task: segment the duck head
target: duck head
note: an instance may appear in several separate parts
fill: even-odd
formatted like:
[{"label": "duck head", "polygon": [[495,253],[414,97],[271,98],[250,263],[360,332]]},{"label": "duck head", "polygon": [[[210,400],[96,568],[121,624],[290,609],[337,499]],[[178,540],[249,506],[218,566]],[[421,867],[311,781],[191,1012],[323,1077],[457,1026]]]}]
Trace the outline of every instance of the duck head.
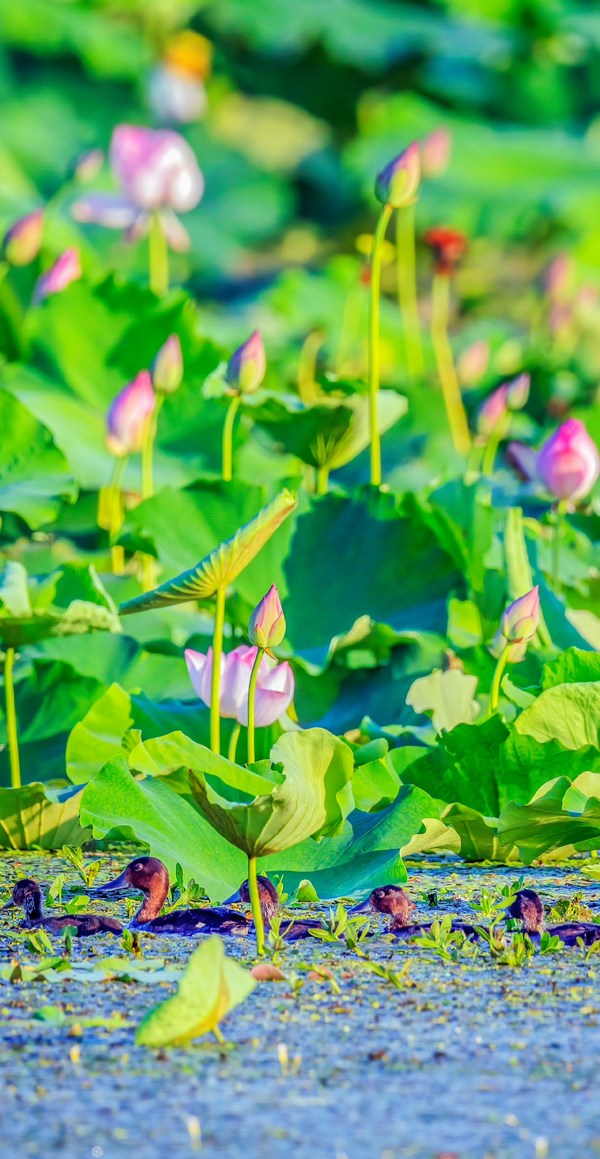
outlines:
[{"label": "duck head", "polygon": [[15,885],[12,892],[11,899],[4,908],[9,908],[14,906],[18,906],[22,907],[27,921],[34,921],[42,918],[42,893],[40,887],[36,881],[32,879],[21,879]]},{"label": "duck head", "polygon": [[541,933],[544,917],[544,907],[539,897],[535,891],[526,889],[518,891],[513,902],[507,909],[508,916],[521,921],[523,930],[528,933]]},{"label": "duck head", "polygon": [[[279,896],[275,887],[266,876],[258,876],[257,881],[260,905],[264,921],[268,926],[279,910]],[[245,904],[251,904],[249,885],[248,880],[245,880],[240,887],[239,893],[229,900],[239,900]]]},{"label": "duck head", "polygon": [[94,892],[101,894],[127,888],[137,890],[144,894],[144,903],[135,918],[139,921],[146,921],[158,915],[167,897],[170,886],[168,870],[162,861],[156,858],[148,856],[142,856],[132,860],[118,877],[96,888]]},{"label": "duck head", "polygon": [[408,924],[411,916],[416,907],[403,889],[397,885],[389,884],[373,890],[368,899],[368,906],[381,913],[391,916],[398,925]]}]

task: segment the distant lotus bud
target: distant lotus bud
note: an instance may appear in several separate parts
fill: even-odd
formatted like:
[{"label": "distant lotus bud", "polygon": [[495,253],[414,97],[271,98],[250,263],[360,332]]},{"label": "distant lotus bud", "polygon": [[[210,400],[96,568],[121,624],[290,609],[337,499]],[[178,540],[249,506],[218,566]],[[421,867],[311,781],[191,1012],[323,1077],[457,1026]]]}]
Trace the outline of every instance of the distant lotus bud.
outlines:
[{"label": "distant lotus bud", "polygon": [[10,264],[16,266],[24,266],[33,261],[39,253],[41,247],[44,218],[43,209],[38,209],[20,218],[7,232],[4,237],[3,248],[3,254],[6,261]]},{"label": "distant lotus bud", "polygon": [[523,373],[506,384],[507,388],[507,401],[508,409],[512,411],[523,409],[528,401],[530,389],[530,375],[527,373]]},{"label": "distant lotus bud", "polygon": [[34,301],[39,303],[54,294],[61,292],[71,283],[79,279],[82,273],[79,252],[76,248],[70,248],[63,253],[54,263],[51,268],[39,278],[34,291]]},{"label": "distant lotus bud", "polygon": [[539,477],[548,491],[559,500],[567,500],[575,502],[585,497],[592,489],[600,473],[600,456],[596,444],[589,435],[583,423],[575,419],[568,419],[543,445],[537,457],[536,468]]},{"label": "distant lotus bud", "polygon": [[419,146],[417,142],[412,142],[407,148],[390,162],[378,175],[376,179],[375,190],[376,197],[382,204],[391,206],[396,209],[402,208],[414,201],[418,192],[420,180],[420,161]]},{"label": "distant lotus bud", "polygon": [[84,184],[94,180],[100,172],[105,162],[105,153],[99,148],[93,148],[79,155],[72,164],[72,173],[74,178],[78,181]]},{"label": "distant lotus bud", "polygon": [[175,392],[181,384],[183,373],[183,360],[180,340],[178,334],[172,334],[158,352],[151,366],[152,383],[156,392],[163,394],[170,394]]},{"label": "distant lotus bud", "polygon": [[481,339],[474,342],[462,351],[457,361],[457,371],[461,384],[465,387],[471,387],[477,385],[483,377],[489,365],[490,353],[489,342],[485,339]]},{"label": "distant lotus bud", "polygon": [[268,592],[259,603],[251,615],[248,633],[251,643],[262,649],[270,649],[279,645],[285,636],[286,623],[277,587],[273,584]]},{"label": "distant lotus bud", "polygon": [[530,592],[512,602],[504,612],[500,627],[493,642],[492,651],[497,657],[508,647],[508,660],[512,663],[520,662],[525,656],[528,643],[535,635],[538,626],[540,612],[539,589],[536,585]]},{"label": "distant lotus bud", "polygon": [[467,248],[467,238],[461,232],[441,226],[429,230],[425,236],[425,241],[432,248],[434,255],[436,273],[446,276],[452,275],[458,262],[463,256]]},{"label": "distant lotus bud", "polygon": [[156,399],[149,371],[143,371],[116,396],[110,407],[107,418],[107,432],[106,443],[112,454],[120,457],[141,450],[147,423],[154,410]]},{"label": "distant lotus bud", "polygon": [[258,330],[253,332],[246,342],[236,349],[230,359],[227,367],[226,378],[229,385],[241,393],[250,393],[257,390],[263,380],[266,370],[266,356],[261,334]]},{"label": "distant lotus bud", "polygon": [[503,384],[495,390],[486,398],[477,415],[477,430],[480,435],[488,438],[493,432],[498,432],[508,415],[508,407],[507,402],[508,384]]},{"label": "distant lotus bud", "polygon": [[553,302],[565,302],[570,298],[573,287],[574,277],[574,264],[571,255],[566,253],[562,253],[555,256],[550,263],[545,272],[543,280],[544,288]]},{"label": "distant lotus bud", "polygon": [[449,164],[452,144],[451,133],[445,128],[439,127],[427,135],[424,139],[421,146],[421,157],[423,177],[434,177],[442,175],[447,169]]}]

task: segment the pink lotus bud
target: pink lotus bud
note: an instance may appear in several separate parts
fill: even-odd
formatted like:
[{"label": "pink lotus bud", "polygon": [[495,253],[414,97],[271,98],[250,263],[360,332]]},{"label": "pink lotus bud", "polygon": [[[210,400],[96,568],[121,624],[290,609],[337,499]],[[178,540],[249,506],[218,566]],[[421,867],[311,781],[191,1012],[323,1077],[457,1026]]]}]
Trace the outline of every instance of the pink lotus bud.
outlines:
[{"label": "pink lotus bud", "polygon": [[[248,701],[250,678],[258,648],[241,645],[221,658],[220,689],[220,715],[225,718],[236,719],[240,724],[248,726]],[[255,722],[258,727],[267,727],[275,722],[285,713],[293,698],[295,685],[293,671],[288,663],[276,664],[264,655],[259,667],[255,699]],[[185,659],[194,689],[205,705],[210,706],[213,659],[213,653],[210,647],[206,655],[190,649],[185,650]]]},{"label": "pink lotus bud", "polygon": [[226,377],[229,385],[241,393],[250,393],[258,389],[263,380],[266,370],[266,355],[260,331],[256,330],[251,335],[243,344],[236,349],[229,360]]},{"label": "pink lotus bud", "polygon": [[3,254],[6,261],[13,266],[24,266],[33,261],[38,255],[41,247],[44,219],[44,212],[41,208],[33,211],[17,220],[4,236],[3,249]]},{"label": "pink lotus bud", "polygon": [[262,649],[270,649],[279,645],[285,636],[286,623],[277,587],[273,584],[268,592],[259,603],[251,615],[248,633],[251,643]]},{"label": "pink lotus bud", "polygon": [[382,204],[391,206],[396,209],[404,207],[415,200],[419,188],[420,178],[420,161],[419,146],[417,142],[412,142],[405,150],[396,157],[376,176],[375,193],[377,198]]},{"label": "pink lotus bud", "polygon": [[540,610],[539,590],[537,586],[523,596],[512,602],[504,612],[501,623],[492,645],[492,652],[497,658],[508,648],[508,661],[513,664],[522,661],[526,654],[528,642],[534,637],[538,627]]},{"label": "pink lotus bud", "polygon": [[79,279],[82,273],[79,252],[76,248],[70,248],[63,253],[54,263],[51,268],[39,278],[34,291],[34,300],[37,304],[52,295],[61,292],[71,283]]},{"label": "pink lotus bud", "polygon": [[570,254],[562,253],[555,256],[550,263],[545,272],[543,280],[545,290],[553,302],[564,302],[569,299],[573,288],[574,274],[574,263]]},{"label": "pink lotus bud", "polygon": [[166,341],[158,352],[151,366],[152,380],[155,391],[164,394],[174,393],[180,385],[183,377],[183,360],[180,340],[178,334],[172,334]]},{"label": "pink lotus bud", "polygon": [[447,169],[449,164],[451,151],[452,141],[451,133],[445,128],[439,127],[427,135],[422,142],[421,151],[422,172],[424,177],[434,177],[442,175]]},{"label": "pink lotus bud", "polygon": [[530,386],[530,375],[527,373],[523,373],[507,383],[507,401],[508,409],[512,411],[516,411],[524,408],[529,398]]},{"label": "pink lotus bud", "polygon": [[476,341],[463,350],[457,361],[457,370],[461,383],[465,388],[477,385],[483,377],[489,365],[490,353],[489,341],[481,339]]},{"label": "pink lotus bud", "polygon": [[176,213],[191,210],[200,202],[204,189],[204,181],[192,149],[181,135],[171,130],[158,130],[123,124],[116,127],[113,133],[110,149],[111,164],[127,198],[134,206],[147,211],[170,209]]},{"label": "pink lotus bud", "polygon": [[149,371],[143,371],[114,398],[107,416],[107,432],[106,443],[112,454],[119,457],[139,451],[142,445],[147,423],[154,410],[156,399]]},{"label": "pink lotus bud", "polygon": [[508,392],[508,384],[503,384],[495,390],[486,398],[477,415],[477,430],[480,435],[488,437],[493,433],[499,431],[508,414],[507,396]]},{"label": "pink lotus bud", "polygon": [[74,178],[79,182],[86,183],[94,180],[100,172],[105,162],[105,153],[99,148],[93,148],[78,156],[74,161],[72,170]]},{"label": "pink lotus bud", "polygon": [[594,485],[600,473],[600,456],[596,445],[587,432],[583,423],[575,419],[568,419],[543,445],[537,457],[536,469],[539,477],[548,491],[559,500],[567,500],[575,502],[587,496]]}]

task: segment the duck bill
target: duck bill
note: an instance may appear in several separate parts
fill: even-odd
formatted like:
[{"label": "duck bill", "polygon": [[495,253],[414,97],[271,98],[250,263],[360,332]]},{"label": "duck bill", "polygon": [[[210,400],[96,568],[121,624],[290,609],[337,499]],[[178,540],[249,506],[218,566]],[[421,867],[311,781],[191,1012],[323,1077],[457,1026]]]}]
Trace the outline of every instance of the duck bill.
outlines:
[{"label": "duck bill", "polygon": [[362,901],[357,903],[353,906],[346,911],[350,914],[355,914],[368,912],[371,910],[370,895]]},{"label": "duck bill", "polygon": [[242,902],[239,888],[236,892],[229,897],[222,903],[225,906],[237,902]]},{"label": "duck bill", "polygon": [[5,911],[11,909],[16,908],[16,904],[12,899],[12,898],[0,907],[0,911]]},{"label": "duck bill", "polygon": [[125,870],[116,878],[100,886],[94,887],[93,893],[100,894],[112,892],[117,890],[129,888],[130,884],[126,875],[127,871]]}]

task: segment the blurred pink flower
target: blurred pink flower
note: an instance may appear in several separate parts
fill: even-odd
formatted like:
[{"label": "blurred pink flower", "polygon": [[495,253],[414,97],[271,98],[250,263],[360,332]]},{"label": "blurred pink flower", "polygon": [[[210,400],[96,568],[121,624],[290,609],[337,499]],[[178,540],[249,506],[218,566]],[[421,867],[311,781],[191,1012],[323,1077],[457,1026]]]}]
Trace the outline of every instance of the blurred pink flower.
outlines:
[{"label": "blurred pink flower", "polygon": [[113,455],[120,457],[139,451],[142,445],[147,422],[154,410],[156,399],[149,372],[144,370],[113,399],[107,416],[107,429],[106,444]]},{"label": "blurred pink flower", "polygon": [[[248,722],[248,697],[251,672],[258,651],[257,647],[241,645],[221,658],[220,699],[220,715],[225,718],[231,718],[246,726]],[[276,664],[265,656],[260,663],[255,699],[256,727],[267,727],[279,719],[290,705],[294,694],[295,683],[292,669],[288,663]],[[210,706],[213,652],[209,647],[207,655],[190,649],[185,650],[185,659],[195,692],[205,705]]]},{"label": "blurred pink flower", "polygon": [[375,191],[376,197],[382,204],[386,204],[396,208],[401,208],[413,202],[418,192],[420,180],[420,154],[418,142],[413,142],[381,170],[376,178]]},{"label": "blurred pink flower", "polygon": [[423,140],[421,146],[421,158],[423,177],[433,177],[441,175],[447,170],[450,159],[452,143],[452,139],[450,131],[443,127],[439,127],[427,135]]},{"label": "blurred pink flower", "polygon": [[236,391],[243,393],[250,393],[257,390],[263,380],[266,370],[266,356],[263,341],[260,331],[255,330],[247,340],[234,351],[228,363],[226,375],[228,384]]},{"label": "blurred pink flower", "polygon": [[476,385],[483,377],[488,367],[490,356],[489,342],[485,339],[479,339],[474,342],[464,349],[457,360],[457,371],[462,385],[468,387]]},{"label": "blurred pink flower", "polygon": [[479,410],[477,418],[477,429],[479,434],[488,437],[493,433],[502,434],[502,427],[510,412],[521,409],[525,406],[529,396],[530,378],[528,374],[523,374],[512,380],[502,384],[487,397]]},{"label": "blurred pink flower", "polygon": [[21,266],[31,263],[38,255],[41,247],[44,221],[44,213],[43,209],[37,209],[18,219],[5,234],[3,244],[3,254],[6,261],[15,266]]},{"label": "blurred pink flower", "polygon": [[537,454],[530,447],[513,443],[509,445],[509,456],[526,478],[540,480],[548,492],[557,499],[575,503],[589,494],[600,474],[600,456],[597,446],[580,420],[568,419],[546,440]]},{"label": "blurred pink flower", "polygon": [[73,216],[81,222],[93,222],[112,228],[126,230],[130,239],[137,239],[147,231],[151,214],[158,214],[167,239],[173,249],[182,251],[190,247],[189,236],[176,215],[193,209],[200,202],[204,189],[204,180],[193,152],[185,139],[176,131],[121,124],[114,129],[110,149],[110,160],[113,172],[121,188],[121,194],[97,193],[78,200],[72,207]]},{"label": "blurred pink flower", "polygon": [[180,340],[178,334],[172,334],[167,339],[154,358],[151,368],[153,387],[160,394],[170,394],[175,392],[181,384],[183,376],[183,360]]},{"label": "blurred pink flower", "polygon": [[76,248],[70,248],[57,258],[53,265],[38,279],[34,292],[34,300],[37,304],[52,295],[61,292],[71,283],[79,279],[82,273],[79,252]]},{"label": "blurred pink flower", "polygon": [[250,618],[248,634],[252,644],[256,644],[259,648],[268,649],[275,647],[281,643],[285,635],[286,623],[277,587],[273,585],[254,610]]}]

